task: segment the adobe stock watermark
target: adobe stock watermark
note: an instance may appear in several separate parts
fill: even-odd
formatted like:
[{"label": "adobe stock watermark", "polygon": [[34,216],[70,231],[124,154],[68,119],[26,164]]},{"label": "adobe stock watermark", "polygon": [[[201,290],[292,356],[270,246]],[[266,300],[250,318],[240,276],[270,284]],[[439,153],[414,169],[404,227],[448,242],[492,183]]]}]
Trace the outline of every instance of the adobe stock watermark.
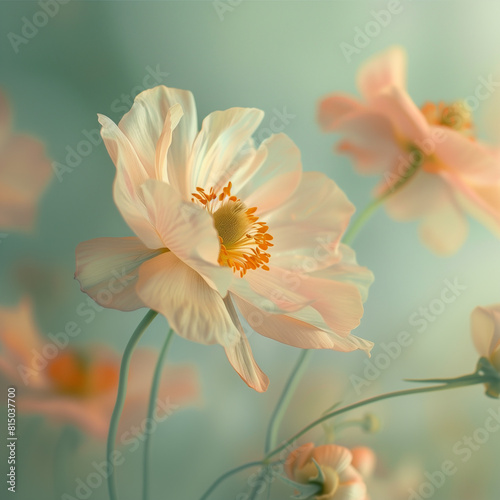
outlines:
[{"label": "adobe stock watermark", "polygon": [[485,419],[482,426],[478,427],[470,434],[464,436],[454,443],[452,450],[453,458],[448,458],[442,462],[439,469],[431,472],[425,471],[424,475],[426,479],[417,488],[413,488],[408,490],[409,495],[408,500],[426,500],[432,498],[437,491],[444,486],[448,479],[459,472],[461,464],[465,464],[472,458],[473,454],[481,449],[490,439],[492,435],[497,433],[500,429],[500,407],[488,409],[488,415]]},{"label": "adobe stock watermark", "polygon": [[405,330],[399,332],[390,342],[383,342],[379,344],[382,351],[372,355],[371,359],[364,359],[363,363],[364,365],[362,376],[353,374],[349,375],[349,379],[357,395],[360,395],[363,391],[371,386],[383,373],[387,371],[394,361],[398,359],[404,351],[414,343],[416,333],[420,334],[425,332],[432,323],[436,322],[439,317],[442,316],[448,307],[458,299],[467,288],[467,286],[459,282],[458,278],[454,278],[452,282],[448,279],[444,280],[444,285],[438,297],[433,299],[426,306],[421,306],[408,317],[408,324],[414,328],[411,333]]},{"label": "adobe stock watermark", "polygon": [[[52,167],[55,175],[60,183],[63,181],[65,175],[74,172],[81,164],[84,160],[90,156],[103,141],[98,127],[90,130],[82,130],[81,135],[84,137],[74,145],[67,145],[65,149],[66,153],[64,163],[53,162]],[[110,106],[111,111],[117,113],[127,112],[133,104],[134,99],[138,94],[147,89],[163,83],[169,74],[161,70],[158,63],[155,69],[148,65],[145,69],[146,73],[141,83],[132,88],[128,94],[123,94],[112,102]]]},{"label": "adobe stock watermark", "polygon": [[[33,348],[31,351],[32,356],[28,366],[22,363],[17,366],[17,370],[24,384],[28,386],[32,377],[36,378],[39,373],[46,369],[51,360],[55,359],[69,344],[71,340],[79,336],[83,330],[80,324],[75,321],[68,321],[61,330],[55,333],[49,333],[47,336],[49,340],[39,349]],[[111,271],[112,276],[104,287],[96,293],[101,304],[105,305],[110,304],[114,297],[120,293],[137,278],[128,274],[124,267],[120,272],[116,270]],[[86,301],[82,301],[76,308],[76,312],[77,316],[84,318],[84,322],[88,324],[94,320],[97,312],[101,311],[105,308],[95,302],[89,297]]]},{"label": "adobe stock watermark", "polygon": [[93,491],[101,487],[110,474],[114,469],[123,465],[126,461],[127,456],[131,453],[135,452],[145,440],[147,436],[155,433],[158,428],[159,424],[163,422],[179,409],[179,405],[173,404],[168,397],[164,400],[157,398],[156,407],[153,418],[145,417],[138,426],[133,426],[128,430],[122,433],[118,440],[121,446],[125,448],[124,450],[115,449],[110,458],[100,462],[93,461],[91,464],[93,471],[87,474],[85,478],[79,478],[75,479],[76,484],[73,495],[64,492],[61,496],[61,500],[86,500],[91,497]]},{"label": "adobe stock watermark", "polygon": [[22,24],[20,28],[20,34],[12,32],[7,33],[7,37],[15,53],[18,54],[21,47],[26,45],[48,24],[50,19],[54,18],[59,12],[62,5],[68,4],[70,0],[40,0],[38,3],[39,9],[29,18],[24,15],[21,19]]},{"label": "adobe stock watermark", "polygon": [[244,1],[242,0],[213,0],[212,4],[216,13],[218,17],[221,22],[224,20],[226,13],[232,13],[235,9],[237,7]]}]

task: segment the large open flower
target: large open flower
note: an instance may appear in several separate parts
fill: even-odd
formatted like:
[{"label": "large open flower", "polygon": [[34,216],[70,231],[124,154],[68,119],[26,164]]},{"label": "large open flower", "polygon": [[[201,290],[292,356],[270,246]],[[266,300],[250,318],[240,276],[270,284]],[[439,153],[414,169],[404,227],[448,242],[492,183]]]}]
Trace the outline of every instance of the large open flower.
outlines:
[{"label": "large open flower", "polygon": [[[16,308],[0,308],[0,385],[16,386],[17,407],[21,413],[41,414],[54,421],[74,425],[99,439],[105,439],[116,398],[120,365],[119,354],[102,345],[76,348],[68,345],[69,337],[60,336],[55,340],[41,336],[34,321],[31,304],[28,299],[23,299]],[[132,359],[129,389],[126,397],[124,415],[120,422],[119,436],[130,432],[137,424],[143,432],[148,424],[145,409],[149,394],[143,389],[151,384],[157,355],[152,349],[138,349]],[[176,365],[165,368],[162,376],[155,417],[160,421],[167,417],[179,407],[199,400],[199,382],[195,369],[186,365]]]},{"label": "large open flower", "polygon": [[500,235],[500,159],[498,152],[474,139],[470,110],[465,102],[443,103],[425,103],[419,110],[406,91],[406,56],[402,49],[394,47],[366,62],[358,72],[358,84],[363,100],[338,93],[327,96],[319,104],[318,120],[323,130],[340,132],[344,136],[337,149],[351,156],[357,169],[364,174],[384,174],[384,179],[377,189],[377,196],[390,193],[384,204],[390,215],[397,220],[421,219],[420,234],[425,244],[438,254],[450,254],[460,247],[467,234],[466,212],[470,214]]},{"label": "large open flower", "polygon": [[0,91],[0,229],[19,230],[31,230],[35,219],[37,203],[51,176],[52,172],[51,164],[46,155],[44,146],[41,142],[29,136],[12,133],[10,107],[4,95]]},{"label": "large open flower", "polygon": [[138,95],[132,108],[117,125],[104,116],[100,116],[103,138],[117,170],[114,186],[115,203],[137,238],[102,238],[84,242],[77,247],[77,277],[83,290],[103,306],[124,310],[131,310],[146,306],[163,314],[178,335],[200,343],[222,345],[231,364],[248,385],[259,391],[267,390],[268,379],[254,361],[247,338],[240,323],[236,306],[254,330],[267,337],[301,348],[369,351],[372,344],[349,333],[358,325],[363,312],[362,304],[372,280],[371,272],[357,265],[353,251],[339,242],[355,208],[334,182],[319,173],[302,173],[299,150],[284,134],[273,135],[256,148],[251,137],[263,118],[263,112],[256,109],[236,108],[214,112],[206,117],[199,132],[193,95],[189,92],[160,86]]}]

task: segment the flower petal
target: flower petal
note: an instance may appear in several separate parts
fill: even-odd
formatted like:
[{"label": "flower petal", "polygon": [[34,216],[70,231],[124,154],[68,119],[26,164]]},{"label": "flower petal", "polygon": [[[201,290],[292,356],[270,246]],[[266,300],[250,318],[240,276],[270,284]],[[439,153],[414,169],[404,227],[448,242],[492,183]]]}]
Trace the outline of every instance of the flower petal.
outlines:
[{"label": "flower petal", "polygon": [[17,135],[5,138],[0,137],[0,227],[5,229],[22,230],[32,230],[36,216],[36,206],[52,175],[51,163],[47,157],[44,145],[39,141],[31,137],[22,135]]},{"label": "flower petal", "polygon": [[[389,215],[396,220],[401,221],[413,220],[435,211],[449,200],[451,196],[451,190],[448,184],[441,176],[429,173],[422,169],[420,169],[397,190],[388,196],[384,203],[385,208]],[[377,188],[377,193],[380,194],[387,190],[389,186],[385,180]]]},{"label": "flower petal", "polygon": [[363,303],[367,300],[369,288],[374,280],[374,275],[368,268],[358,265],[355,252],[351,248],[344,244],[340,244],[338,251],[340,257],[339,261],[319,271],[312,272],[311,275],[317,278],[321,278],[338,281],[351,284],[356,286],[361,295]]},{"label": "flower petal", "polygon": [[499,152],[488,148],[480,143],[474,141],[460,133],[447,127],[439,127],[439,132],[442,139],[435,144],[435,154],[439,159],[442,162],[456,174],[477,184],[487,185],[494,182],[500,182],[500,161]]},{"label": "flower petal", "polygon": [[218,343],[225,346],[233,339],[238,339],[240,334],[231,320],[224,304],[222,297],[206,283],[200,274],[184,263],[171,252],[167,252],[143,264],[139,270],[139,279],[136,286],[137,294],[148,307],[157,311],[164,315],[171,326],[178,335],[193,341],[204,344]]},{"label": "flower petal", "polygon": [[362,95],[368,100],[376,96],[381,92],[388,87],[397,87],[403,89],[406,87],[406,68],[407,64],[406,53],[402,47],[394,46],[366,61],[358,71],[357,82],[358,87]]},{"label": "flower petal", "polygon": [[471,314],[471,331],[474,344],[480,356],[489,358],[496,348],[500,341],[500,303],[486,307],[476,307]]},{"label": "flower petal", "polygon": [[355,481],[342,484],[339,486],[335,493],[335,500],[366,500],[366,484],[362,481]]},{"label": "flower petal", "polygon": [[241,150],[249,145],[249,140],[261,122],[264,115],[263,111],[253,108],[233,108],[223,111],[217,111],[210,114],[204,119],[201,130],[194,143],[191,157],[188,167],[188,177],[190,181],[190,193],[198,187],[208,190],[212,187],[218,189],[229,181],[231,173],[239,164],[233,165],[235,159],[241,158]]},{"label": "flower petal", "polygon": [[339,336],[331,330],[317,311],[311,307],[305,307],[299,311],[285,314],[273,314],[258,308],[240,297],[234,296],[235,303],[247,321],[250,327],[264,336],[285,344],[304,349],[330,349],[345,352],[350,352],[359,349],[369,353],[374,344],[350,334],[346,337]]},{"label": "flower petal", "polygon": [[180,167],[186,164],[197,130],[197,121],[194,100],[191,92],[167,87],[161,85],[145,91],[137,95],[130,111],[123,116],[118,126],[130,142],[147,173],[149,178],[155,178],[155,166],[156,150],[158,142],[163,133],[166,119],[169,113],[170,108],[176,104],[180,104],[184,116],[179,124],[180,115],[173,120],[172,129],[179,127],[172,141],[172,156]]},{"label": "flower petal", "polygon": [[349,96],[338,93],[334,93],[322,99],[319,104],[317,114],[317,119],[321,129],[325,132],[329,132],[336,131],[341,121],[353,113],[362,110],[364,106],[355,99]]},{"label": "flower petal", "polygon": [[442,175],[454,189],[454,195],[458,202],[464,209],[468,213],[474,217],[496,235],[500,237],[500,183],[493,183],[489,185],[476,185],[470,182],[467,182],[458,176],[446,173]]},{"label": "flower petal", "polygon": [[139,186],[148,179],[148,174],[128,139],[116,124],[104,115],[98,115],[102,126],[101,134],[109,154],[117,170],[113,187],[114,201],[127,224],[144,243],[148,247],[154,249],[161,248],[161,241],[148,218],[146,209],[138,193]]},{"label": "flower petal", "polygon": [[159,255],[161,251],[150,250],[137,238],[100,238],[87,241],[79,244],[76,249],[76,268],[75,277],[80,283],[82,291],[86,293],[101,306],[125,311],[129,311],[144,307],[144,305],[135,292],[135,285],[137,281],[139,267],[149,259]]},{"label": "flower petal", "polygon": [[43,345],[43,338],[34,322],[33,307],[30,299],[24,297],[15,308],[0,308],[0,340],[3,355],[1,359],[0,370],[4,377],[13,379],[16,383],[21,382],[21,368],[25,372],[22,382],[32,387],[43,387],[46,383],[43,371],[39,370],[34,364],[33,350],[40,352]]},{"label": "flower petal", "polygon": [[249,207],[258,207],[259,217],[278,207],[288,199],[297,188],[300,182],[302,170],[300,151],[289,137],[280,133],[270,137],[261,144],[259,151],[266,150],[266,155],[259,168],[243,187],[234,191]]},{"label": "flower petal", "polygon": [[352,460],[352,454],[347,448],[336,445],[329,444],[316,447],[313,452],[312,456],[318,464],[328,466],[334,469],[339,473],[348,467]]},{"label": "flower petal", "polygon": [[190,202],[185,202],[174,188],[164,182],[152,180],[148,180],[142,187],[144,202],[147,208],[149,218],[162,242],[162,247],[167,248],[185,263],[202,275],[210,286],[218,290],[221,295],[225,297],[229,285],[233,278],[233,274],[231,270],[218,264],[218,258],[220,250],[220,241],[211,216],[206,210]]},{"label": "flower petal", "polygon": [[265,220],[269,227],[269,233],[273,235],[274,247],[270,250],[274,264],[278,264],[280,254],[290,252],[300,252],[304,249],[335,251],[338,244],[349,222],[350,217],[354,211],[354,207],[340,188],[330,179],[326,175],[315,172],[306,172],[302,177],[301,183],[294,194],[278,208],[267,215]]},{"label": "flower petal", "polygon": [[340,120],[337,129],[343,137],[337,147],[337,152],[349,155],[354,163],[355,168],[362,174],[378,174],[386,171],[395,163],[397,158],[402,152],[396,139],[394,127],[390,120],[381,113],[367,108],[353,113]]},{"label": "flower petal", "polygon": [[376,463],[376,456],[372,449],[363,446],[359,446],[351,449],[352,456],[352,460],[351,465],[360,473],[363,478],[367,478],[373,475]]},{"label": "flower petal", "polygon": [[285,472],[291,479],[295,479],[295,471],[304,467],[311,459],[314,447],[314,443],[307,443],[292,451],[288,456],[284,464]]},{"label": "flower petal", "polygon": [[255,361],[247,338],[245,334],[242,331],[239,339],[224,348],[229,361],[232,366],[246,384],[258,392],[264,392],[267,390],[269,383],[268,377],[264,374]]},{"label": "flower petal", "polygon": [[464,212],[454,199],[450,197],[447,203],[443,203],[440,207],[425,216],[419,226],[419,233],[422,240],[429,248],[439,255],[450,255],[456,252],[461,246],[467,237],[468,227]]},{"label": "flower petal", "polygon": [[392,86],[373,98],[371,105],[374,110],[382,114],[388,118],[393,126],[397,135],[404,141],[412,145],[417,144],[421,144],[427,139],[432,136],[430,127],[423,114],[413,101],[406,91]]}]

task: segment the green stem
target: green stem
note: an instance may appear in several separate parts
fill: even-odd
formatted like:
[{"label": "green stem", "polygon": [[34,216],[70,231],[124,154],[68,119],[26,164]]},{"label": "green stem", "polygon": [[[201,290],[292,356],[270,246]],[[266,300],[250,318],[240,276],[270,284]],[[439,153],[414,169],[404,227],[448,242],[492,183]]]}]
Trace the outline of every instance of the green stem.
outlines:
[{"label": "green stem", "polygon": [[359,231],[370,218],[379,206],[390,196],[400,189],[417,173],[422,162],[422,157],[419,157],[408,169],[393,185],[388,188],[379,196],[372,201],[359,215],[345,233],[342,243],[350,245],[357,235]]},{"label": "green stem", "polygon": [[350,226],[346,232],[341,242],[347,245],[350,245],[357,235],[360,230],[370,218],[377,209],[383,202],[385,200],[385,196],[381,196],[373,200],[359,215]]},{"label": "green stem", "polygon": [[295,390],[299,383],[301,378],[305,371],[309,360],[313,351],[311,350],[303,349],[295,366],[286,384],[271,418],[267,431],[265,445],[265,455],[276,445],[279,428]]},{"label": "green stem", "polygon": [[[154,420],[154,413],[156,409],[156,403],[159,390],[161,375],[166,355],[173,336],[174,331],[171,328],[168,333],[159,356],[154,373],[150,395],[147,418],[147,421],[150,422]],[[150,453],[151,444],[150,433],[145,432],[143,470],[143,500],[149,500],[149,488],[150,480],[149,475],[150,469],[149,465],[151,452]]]},{"label": "green stem", "polygon": [[290,438],[277,448],[267,454],[263,461],[265,464],[271,458],[288,447],[303,435],[318,425],[327,420],[339,415],[366,405],[387,399],[401,396],[445,390],[477,384],[485,382],[486,377],[478,375],[475,377],[467,378],[467,380],[459,381],[436,386],[425,387],[403,390],[385,394],[366,399],[339,409],[323,416],[314,421]]},{"label": "green stem", "polygon": [[262,461],[255,461],[240,466],[233,469],[220,476],[208,489],[199,500],[206,500],[211,494],[224,480],[233,475],[245,469],[262,465]]},{"label": "green stem", "polygon": [[[294,368],[291,373],[284,388],[279,400],[270,420],[266,435],[265,446],[265,455],[276,445],[279,428],[297,386],[307,366],[307,362],[312,354],[312,350],[303,349]],[[258,476],[255,484],[249,496],[248,500],[253,500],[257,497],[259,489],[267,472],[267,467],[263,467]]]},{"label": "green stem", "polygon": [[157,311],[149,310],[132,335],[125,349],[121,364],[117,397],[111,419],[110,424],[107,441],[107,457],[109,469],[108,480],[108,489],[110,500],[118,500],[117,492],[116,481],[114,471],[114,452],[117,430],[120,417],[124,406],[129,368],[132,354],[143,333],[157,315]]}]

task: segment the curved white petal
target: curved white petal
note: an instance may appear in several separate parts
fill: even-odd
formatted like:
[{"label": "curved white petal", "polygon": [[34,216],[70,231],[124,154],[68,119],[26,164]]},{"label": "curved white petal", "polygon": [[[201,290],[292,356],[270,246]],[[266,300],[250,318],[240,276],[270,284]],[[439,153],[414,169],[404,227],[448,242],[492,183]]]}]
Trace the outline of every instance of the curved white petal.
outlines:
[{"label": "curved white petal", "polygon": [[233,339],[239,339],[240,334],[230,318],[220,294],[209,286],[200,275],[171,252],[167,252],[143,264],[139,271],[139,277],[136,288],[138,295],[147,306],[163,314],[177,334],[190,340],[204,344],[218,343],[224,346]]},{"label": "curved white petal", "polygon": [[371,286],[374,280],[374,275],[368,268],[361,266],[357,263],[355,252],[348,245],[340,244],[338,249],[339,257],[339,261],[327,267],[317,271],[312,272],[311,276],[318,278],[323,278],[329,280],[333,280],[351,284],[357,287],[361,295],[363,303],[367,300],[369,287]]},{"label": "curved white petal", "polygon": [[300,151],[292,140],[284,134],[280,133],[270,137],[263,142],[259,148],[262,155],[262,162],[253,175],[247,177],[247,182],[240,186],[235,185],[235,194],[244,201],[248,207],[257,207],[259,216],[265,215],[270,211],[282,205],[296,190],[300,183],[302,172],[302,167]]},{"label": "curved white petal", "polygon": [[225,346],[226,355],[232,366],[242,379],[250,387],[259,392],[265,392],[269,384],[269,379],[262,371],[255,361],[247,338],[241,325],[230,295],[223,300],[233,323],[239,328],[240,336],[233,339]]},{"label": "curved white petal", "polygon": [[229,268],[220,266],[218,262],[220,247],[220,241],[211,216],[206,210],[190,202],[183,201],[179,193],[171,186],[161,181],[149,180],[142,185],[144,201],[147,208],[149,218],[162,242],[162,247],[167,248],[185,263],[194,269],[203,276],[209,285],[218,290],[223,297],[226,293],[229,285],[233,278],[233,273]]},{"label": "curved white petal", "polygon": [[201,130],[194,143],[188,168],[189,192],[193,192],[198,187],[208,190],[212,187],[219,188],[230,180],[233,171],[241,166],[234,160],[242,157],[242,150],[252,147],[249,140],[261,122],[264,115],[263,111],[253,108],[232,108],[224,111],[217,111],[210,114],[204,119]]},{"label": "curved white petal", "polygon": [[346,337],[339,336],[331,330],[317,311],[311,307],[306,307],[297,312],[282,314],[273,314],[256,307],[252,304],[237,296],[233,296],[236,304],[251,328],[264,336],[285,344],[306,349],[330,349],[345,352],[354,351],[359,349],[369,353],[374,344],[350,334]]},{"label": "curved white petal", "polygon": [[322,173],[308,172],[303,174],[300,185],[292,196],[278,208],[267,214],[265,220],[269,227],[269,232],[273,237],[273,246],[270,251],[272,259],[276,256],[278,260],[281,252],[300,252],[305,248],[323,254],[325,250],[334,252],[344,232],[355,209],[344,193],[335,182]]},{"label": "curved white petal", "polygon": [[75,277],[80,283],[82,291],[86,293],[101,306],[127,311],[134,310],[145,306],[135,292],[135,285],[137,281],[139,267],[149,259],[159,255],[161,251],[150,250],[137,238],[100,238],[87,241],[79,244],[76,249],[76,268]]},{"label": "curved white petal", "polygon": [[180,167],[185,166],[197,131],[197,121],[195,105],[193,95],[188,91],[160,86],[144,91],[137,95],[130,111],[124,115],[118,125],[130,142],[150,178],[155,178],[155,165],[156,151],[160,138],[165,130],[166,120],[172,107],[180,104],[181,113],[176,113],[168,127],[170,133],[177,128],[176,132],[172,134],[171,154],[172,160]]},{"label": "curved white petal", "polygon": [[162,247],[161,241],[148,218],[146,209],[138,193],[138,187],[148,179],[148,173],[145,169],[128,139],[113,121],[103,115],[98,115],[102,126],[101,134],[109,154],[117,170],[113,186],[114,201],[127,224],[144,243],[147,247],[155,249]]}]

